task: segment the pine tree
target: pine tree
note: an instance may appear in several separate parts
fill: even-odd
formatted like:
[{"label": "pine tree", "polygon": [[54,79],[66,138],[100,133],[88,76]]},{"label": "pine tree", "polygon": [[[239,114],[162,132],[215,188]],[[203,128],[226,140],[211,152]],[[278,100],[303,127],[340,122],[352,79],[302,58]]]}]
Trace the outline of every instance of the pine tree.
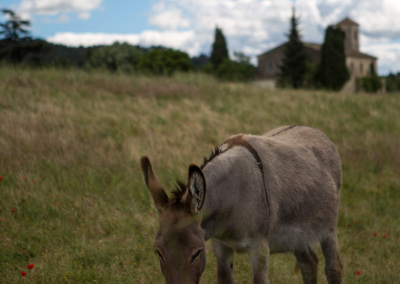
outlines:
[{"label": "pine tree", "polygon": [[287,34],[288,40],[284,50],[284,56],[282,60],[282,64],[280,67],[280,85],[286,85],[288,84],[294,88],[302,87],[306,71],[306,62],[308,58],[304,45],[301,40],[299,32],[298,33],[299,18],[296,18],[295,13],[294,7],[292,11],[292,16],[290,20],[290,31],[288,35]]},{"label": "pine tree", "polygon": [[346,66],[346,61],[344,43],[344,34],[339,27],[328,26],[326,30],[324,42],[321,49],[321,58],[319,66],[316,80],[321,86],[321,87],[333,90],[340,90],[349,78],[349,72]]},{"label": "pine tree", "polygon": [[0,35],[4,35],[4,39],[7,40],[14,41],[18,41],[29,35],[29,31],[26,29],[30,27],[30,21],[26,20],[22,20],[16,13],[11,10],[7,9],[4,9],[0,11],[5,15],[9,17],[10,19],[4,23],[0,23],[1,31],[0,30]]},{"label": "pine tree", "polygon": [[0,23],[0,36],[4,36],[0,41],[0,60],[9,61],[13,63],[17,63],[21,62],[26,55],[31,52],[40,52],[46,49],[46,43],[43,41],[33,41],[28,30],[30,26],[30,21],[26,20],[22,20],[16,13],[8,9],[4,9],[0,11],[10,19],[4,23]]},{"label": "pine tree", "polygon": [[212,47],[212,51],[210,59],[210,61],[213,65],[215,70],[219,69],[218,68],[225,59],[229,59],[228,51],[224,35],[223,34],[222,29],[216,27],[215,32],[215,40]]}]

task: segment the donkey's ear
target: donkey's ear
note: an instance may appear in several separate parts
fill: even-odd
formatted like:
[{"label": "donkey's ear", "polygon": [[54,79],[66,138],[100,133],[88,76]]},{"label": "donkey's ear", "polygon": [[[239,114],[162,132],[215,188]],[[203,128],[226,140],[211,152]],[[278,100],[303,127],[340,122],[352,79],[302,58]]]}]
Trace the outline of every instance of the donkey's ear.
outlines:
[{"label": "donkey's ear", "polygon": [[192,214],[196,214],[200,211],[203,206],[205,200],[206,192],[206,183],[205,178],[201,170],[198,166],[194,165],[190,165],[189,169],[188,186],[188,187],[190,195],[189,201],[190,199],[190,209],[192,213]]},{"label": "donkey's ear", "polygon": [[141,161],[140,159],[141,165],[141,167],[143,175],[146,185],[150,192],[153,200],[158,211],[159,212],[161,212],[164,207],[168,202],[168,197],[164,190],[163,191],[163,187],[156,176],[153,172],[151,164],[149,158],[146,156],[142,156]]}]

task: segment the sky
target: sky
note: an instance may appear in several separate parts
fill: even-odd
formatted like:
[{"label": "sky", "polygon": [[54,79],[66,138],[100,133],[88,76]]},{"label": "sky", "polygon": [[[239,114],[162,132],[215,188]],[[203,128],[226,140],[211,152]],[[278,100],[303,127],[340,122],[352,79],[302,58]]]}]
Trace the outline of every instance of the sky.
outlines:
[{"label": "sky", "polygon": [[[300,19],[299,28],[304,42],[322,43],[326,27],[348,17],[360,25],[360,51],[378,57],[378,75],[386,75],[390,72],[400,73],[400,1],[396,0],[147,0],[1,0],[0,9],[10,8],[25,19],[29,19],[32,25],[31,32],[32,36],[44,39],[50,42],[74,46],[86,46],[104,44],[111,44],[116,41],[124,42],[145,47],[160,45],[184,51],[193,57],[202,54],[210,55],[216,26],[221,28],[225,36],[230,54],[236,51],[251,57],[253,63],[257,65],[257,56],[284,42],[289,31],[289,20],[294,6]],[[4,17],[0,16],[0,22],[6,21]]]}]

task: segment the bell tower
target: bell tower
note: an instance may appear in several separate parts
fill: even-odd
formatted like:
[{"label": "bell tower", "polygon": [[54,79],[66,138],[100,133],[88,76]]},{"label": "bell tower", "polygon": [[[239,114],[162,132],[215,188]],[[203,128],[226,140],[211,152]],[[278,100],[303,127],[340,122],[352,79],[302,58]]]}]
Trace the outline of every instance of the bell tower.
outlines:
[{"label": "bell tower", "polygon": [[336,26],[340,28],[344,33],[345,34],[345,38],[344,42],[346,50],[350,50],[359,51],[359,24],[358,24],[347,17],[345,19],[336,24]]}]

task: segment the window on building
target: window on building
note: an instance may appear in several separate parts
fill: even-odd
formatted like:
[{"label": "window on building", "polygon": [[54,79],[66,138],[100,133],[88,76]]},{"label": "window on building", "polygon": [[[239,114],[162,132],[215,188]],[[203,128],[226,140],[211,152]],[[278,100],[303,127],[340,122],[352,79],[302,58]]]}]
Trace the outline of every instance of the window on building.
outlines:
[{"label": "window on building", "polygon": [[363,75],[363,65],[364,64],[360,63],[360,75]]},{"label": "window on building", "polygon": [[274,66],[273,62],[269,62],[268,67],[269,73],[272,74],[273,74],[274,70]]},{"label": "window on building", "polygon": [[357,41],[357,31],[354,31],[354,40]]}]

